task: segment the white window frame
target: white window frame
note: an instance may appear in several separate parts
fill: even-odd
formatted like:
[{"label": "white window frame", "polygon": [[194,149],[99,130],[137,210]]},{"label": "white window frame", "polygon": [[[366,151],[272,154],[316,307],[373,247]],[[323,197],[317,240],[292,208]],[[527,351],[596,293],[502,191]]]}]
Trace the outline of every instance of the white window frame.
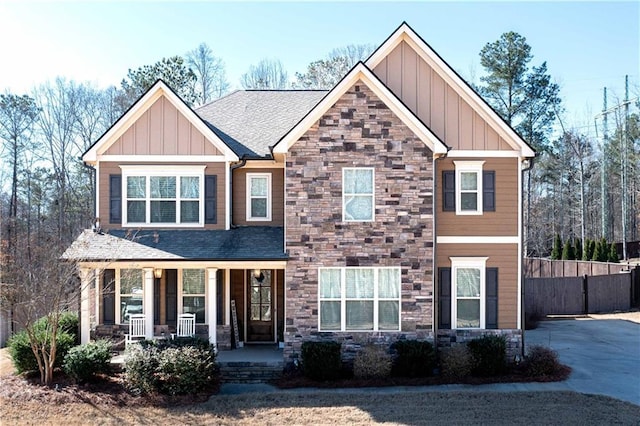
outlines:
[{"label": "white window frame", "polygon": [[[489,257],[450,257],[451,265],[451,328],[453,329],[485,329],[486,325],[486,262]],[[457,297],[457,269],[478,269],[480,273],[480,294],[476,297]],[[480,306],[480,312],[479,327],[457,327],[457,300],[474,300],[479,298]]]},{"label": "white window frame", "polygon": [[[318,330],[328,332],[397,332],[401,330],[402,307],[402,272],[400,267],[320,267],[317,272],[318,276]],[[346,271],[349,269],[371,269],[374,273],[374,294],[373,298],[369,298],[355,299],[346,297]],[[373,330],[351,329],[347,329],[346,324],[346,301],[360,300],[363,301],[373,300]],[[398,298],[379,298],[378,278],[380,270],[396,270],[399,278],[398,284]],[[320,278],[322,270],[339,270],[341,287],[339,299],[335,298],[322,298]],[[341,325],[340,330],[331,329],[327,330],[322,330],[321,303],[325,301],[328,302],[340,302],[341,316]],[[379,301],[391,301],[398,302],[398,329],[379,329]]]},{"label": "white window frame", "polygon": [[[246,221],[272,221],[272,173],[246,173]],[[262,196],[251,196],[252,178],[267,178],[267,193],[266,197]],[[256,217],[252,216],[251,208],[252,204],[251,203],[253,198],[266,198],[267,205],[266,206],[266,217]]]},{"label": "white window frame", "polygon": [[[208,324],[208,315],[207,306],[209,302],[207,297],[208,279],[208,270],[201,268],[185,268],[181,269],[178,269],[178,314],[184,313],[184,297],[204,297],[204,323],[197,322],[197,319],[195,324]],[[194,294],[184,292],[184,276],[183,274],[185,270],[192,270],[190,269],[200,270],[204,270],[204,293],[192,293]]]},{"label": "white window frame", "polygon": [[[456,191],[455,195],[456,199],[456,215],[483,215],[483,165],[486,161],[454,161],[455,169],[455,173]],[[477,204],[475,210],[462,210],[462,193],[477,193]],[[476,190],[474,191],[462,189],[462,173],[476,173]]]},{"label": "white window frame", "polygon": [[[344,222],[373,222],[375,219],[375,191],[376,187],[375,182],[375,169],[370,167],[343,167],[342,170],[342,217]],[[349,171],[353,170],[371,170],[372,190],[371,194],[358,194],[346,193],[345,189],[346,187],[345,180],[346,182],[346,175],[345,171]],[[356,196],[370,196],[372,201],[371,204],[371,212],[370,219],[347,219],[345,211],[346,201],[346,197],[355,195]]]},{"label": "white window frame", "polygon": [[[204,227],[204,190],[205,170],[206,166],[202,165],[194,166],[137,166],[121,165],[122,175],[122,226],[125,227],[188,227]],[[176,198],[162,199],[166,201],[174,201],[176,204],[176,222],[159,223],[150,221],[151,217],[151,201],[156,199],[152,199],[150,195],[150,177],[176,177]],[[183,177],[197,177],[199,180],[199,222],[180,223],[180,201],[195,201],[195,199],[184,199],[180,197],[180,179]],[[129,199],[127,195],[127,183],[128,177],[138,177],[136,176],[145,177],[145,222],[129,222],[127,216],[127,202]],[[144,201],[140,198],[135,200]]]},{"label": "white window frame", "polygon": [[[115,320],[116,324],[129,324],[129,322],[124,322],[124,319],[122,315],[121,296],[129,297],[135,295],[131,293],[121,294],[121,279],[124,271],[133,270],[138,270],[138,268],[125,268],[121,269],[115,269],[115,294],[116,316]],[[144,271],[140,268],[141,276],[142,300],[142,312],[140,312],[144,314],[144,302],[145,298],[144,287],[145,289],[144,282],[145,276]]]}]

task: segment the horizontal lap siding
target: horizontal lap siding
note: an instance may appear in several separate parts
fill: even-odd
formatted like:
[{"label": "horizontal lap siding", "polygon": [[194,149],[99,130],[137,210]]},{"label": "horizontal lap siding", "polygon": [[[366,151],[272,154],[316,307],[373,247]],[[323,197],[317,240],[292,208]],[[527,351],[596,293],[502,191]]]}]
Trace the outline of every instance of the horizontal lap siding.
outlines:
[{"label": "horizontal lap siding", "polygon": [[[119,228],[122,224],[109,224],[109,199],[110,195],[109,188],[109,176],[112,174],[121,175],[122,171],[120,167],[121,163],[107,162],[101,162],[99,165],[98,183],[99,187],[99,210],[98,215],[101,219],[101,224],[103,228]],[[206,163],[205,175],[217,175],[217,223],[205,225],[204,229],[225,229],[225,200],[226,196],[225,167],[225,163]],[[132,162],[127,164],[158,166],[166,166],[166,164],[135,162],[135,157],[132,157]],[[193,165],[193,163],[175,163],[174,165]]]},{"label": "horizontal lap siding", "polygon": [[437,244],[436,253],[436,267],[451,267],[450,257],[488,257],[486,265],[487,269],[493,267],[498,268],[498,328],[517,328],[517,297],[519,276],[518,271],[518,244]]},{"label": "horizontal lap siding", "polygon": [[446,170],[455,171],[454,159],[447,158],[436,161],[436,171],[435,175],[436,181],[436,209],[437,215],[436,228],[438,236],[518,236],[518,180],[519,166],[517,158],[490,158],[484,159],[478,158],[472,160],[484,160],[483,171],[495,171],[496,187],[495,195],[496,199],[496,207],[495,212],[485,212],[481,215],[458,215],[454,212],[445,212],[442,208],[442,172]]},{"label": "horizontal lap siding", "polygon": [[[254,168],[245,169],[241,168],[233,171],[233,222],[235,225],[248,226],[284,226],[284,168],[270,168],[268,169]],[[272,204],[271,221],[246,221],[247,204],[246,195],[247,173],[270,173],[272,186],[271,190],[272,198]]]}]

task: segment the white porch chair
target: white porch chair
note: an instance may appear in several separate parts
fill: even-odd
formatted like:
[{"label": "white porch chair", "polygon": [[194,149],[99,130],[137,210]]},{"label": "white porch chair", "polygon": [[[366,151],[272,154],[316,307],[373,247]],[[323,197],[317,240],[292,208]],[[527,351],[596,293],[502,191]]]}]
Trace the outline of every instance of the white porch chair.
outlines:
[{"label": "white porch chair", "polygon": [[126,348],[129,344],[141,339],[143,340],[146,338],[145,331],[145,314],[131,314],[129,317],[129,333],[125,335],[125,346]]},{"label": "white porch chair", "polygon": [[179,314],[178,316],[176,333],[177,337],[191,337],[195,335],[195,314]]}]

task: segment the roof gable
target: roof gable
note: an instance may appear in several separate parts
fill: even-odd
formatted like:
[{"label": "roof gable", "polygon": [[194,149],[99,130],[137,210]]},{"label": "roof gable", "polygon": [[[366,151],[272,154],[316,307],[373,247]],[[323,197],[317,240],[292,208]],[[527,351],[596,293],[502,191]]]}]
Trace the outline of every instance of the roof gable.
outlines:
[{"label": "roof gable", "polygon": [[364,63],[359,62],[317,105],[286,134],[278,142],[272,149],[274,154],[285,154],[298,139],[333,106],[342,95],[359,80],[368,86],[422,141],[435,155],[447,153],[448,147],[405,106],[371,71]]},{"label": "roof gable", "polygon": [[[102,155],[136,155],[136,150],[131,140],[136,131],[136,125],[139,120],[147,121],[148,125],[139,126],[139,132],[162,131],[163,127],[157,123],[151,123],[150,113],[156,110],[163,121],[169,117],[176,123],[172,126],[174,143],[170,147],[156,146],[158,159],[164,154],[183,155],[190,151],[191,147],[181,150],[177,146],[177,135],[181,132],[189,137],[193,136],[193,142],[190,138],[188,143],[196,145],[200,142],[199,155],[221,154],[227,161],[236,161],[238,157],[176,93],[170,89],[162,80],[158,80],[144,95],[93,144],[83,155],[83,162],[94,165]],[[153,154],[154,150],[149,149],[145,154]],[[202,147],[202,144],[211,144],[211,147]],[[160,145],[165,142],[161,140]]]},{"label": "roof gable", "polygon": [[532,157],[536,154],[532,149],[471,87],[405,22],[367,59],[366,64],[370,69],[374,69],[380,64],[399,46],[404,42],[414,50],[423,61],[433,70],[463,101],[503,139],[509,144],[512,149],[518,151],[522,157]]}]

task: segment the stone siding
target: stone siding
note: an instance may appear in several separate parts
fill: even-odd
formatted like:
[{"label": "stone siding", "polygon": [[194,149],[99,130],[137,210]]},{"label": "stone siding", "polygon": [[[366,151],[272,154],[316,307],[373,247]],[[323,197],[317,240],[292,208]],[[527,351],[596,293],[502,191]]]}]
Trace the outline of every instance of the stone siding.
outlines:
[{"label": "stone siding", "polygon": [[522,357],[523,353],[523,349],[522,330],[514,329],[486,330],[441,330],[438,330],[437,340],[439,349],[454,346],[460,344],[465,344],[470,341],[477,338],[488,335],[503,335],[506,339],[507,347],[506,349],[508,362],[513,362],[516,356]]},{"label": "stone siding", "polygon": [[[433,152],[363,83],[357,82],[291,148],[287,157],[285,186],[286,247],[289,255],[286,274],[285,362],[291,362],[299,353],[302,342],[308,340],[354,340],[358,342],[381,339],[391,342],[400,338],[432,339],[433,255]],[[318,267],[401,267],[401,331],[360,333],[344,332],[318,333]],[[375,217],[373,222],[346,222],[342,220],[342,171],[343,167],[373,167],[375,179]]]}]

